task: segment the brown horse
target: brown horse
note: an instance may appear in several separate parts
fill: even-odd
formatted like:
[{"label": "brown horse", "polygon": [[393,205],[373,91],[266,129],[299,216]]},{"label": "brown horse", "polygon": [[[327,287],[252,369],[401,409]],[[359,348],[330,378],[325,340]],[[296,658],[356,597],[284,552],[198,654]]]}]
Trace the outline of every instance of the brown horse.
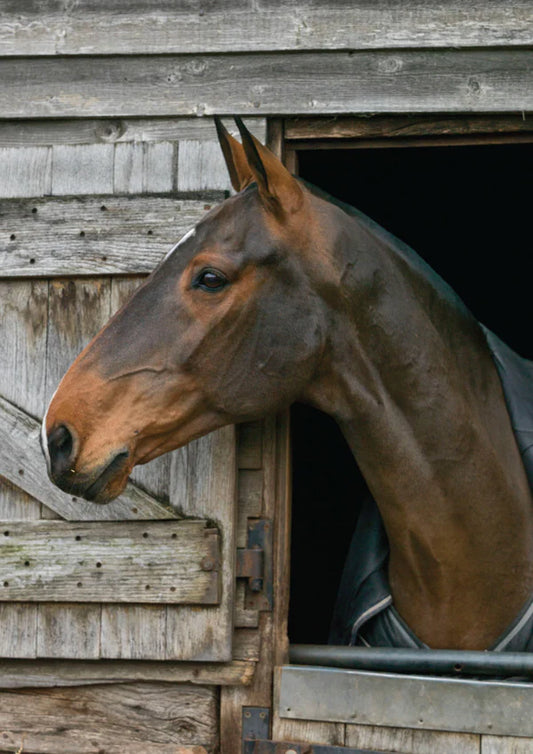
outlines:
[{"label": "brown horse", "polygon": [[366,218],[333,203],[291,176],[279,160],[239,123],[242,145],[218,125],[219,137],[236,194],[206,215],[172,250],[142,286],[84,350],[67,372],[50,404],[43,425],[43,444],[52,481],[68,492],[103,504],[122,492],[131,469],[223,425],[257,419],[302,400],[333,416],[343,431],[382,516],[390,546],[388,577],[397,612],[422,641],[433,647],[488,648],[518,613],[533,593],[533,506],[529,485],[510,422],[499,377],[481,327],[447,285],[414,254]]}]

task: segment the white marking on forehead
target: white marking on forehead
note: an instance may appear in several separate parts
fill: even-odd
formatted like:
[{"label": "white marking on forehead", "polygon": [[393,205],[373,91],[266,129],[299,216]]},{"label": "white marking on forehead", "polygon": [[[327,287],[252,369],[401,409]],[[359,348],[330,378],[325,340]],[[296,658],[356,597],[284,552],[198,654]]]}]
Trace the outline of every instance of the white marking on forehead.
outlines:
[{"label": "white marking on forehead", "polygon": [[164,262],[178,247],[184,243],[190,238],[194,236],[196,232],[196,226],[195,226],[189,230],[166,254],[162,261]]}]

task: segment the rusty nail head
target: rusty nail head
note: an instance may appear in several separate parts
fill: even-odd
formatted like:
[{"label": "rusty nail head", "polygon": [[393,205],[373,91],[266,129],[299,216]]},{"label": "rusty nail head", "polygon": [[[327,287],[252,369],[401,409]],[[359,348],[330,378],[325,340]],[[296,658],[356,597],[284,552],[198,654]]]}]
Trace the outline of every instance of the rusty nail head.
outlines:
[{"label": "rusty nail head", "polygon": [[200,565],[202,570],[205,571],[212,571],[214,568],[215,564],[213,559],[209,557],[204,557],[201,562]]}]

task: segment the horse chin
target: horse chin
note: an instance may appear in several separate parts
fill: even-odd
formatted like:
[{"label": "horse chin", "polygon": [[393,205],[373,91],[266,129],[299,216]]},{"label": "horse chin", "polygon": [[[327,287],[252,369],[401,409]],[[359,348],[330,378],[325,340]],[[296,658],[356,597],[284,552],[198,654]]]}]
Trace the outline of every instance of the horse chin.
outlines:
[{"label": "horse chin", "polygon": [[127,484],[129,476],[129,470],[125,473],[121,473],[113,478],[102,483],[98,480],[86,490],[82,493],[82,497],[91,502],[104,505],[109,503],[120,495],[124,490]]}]

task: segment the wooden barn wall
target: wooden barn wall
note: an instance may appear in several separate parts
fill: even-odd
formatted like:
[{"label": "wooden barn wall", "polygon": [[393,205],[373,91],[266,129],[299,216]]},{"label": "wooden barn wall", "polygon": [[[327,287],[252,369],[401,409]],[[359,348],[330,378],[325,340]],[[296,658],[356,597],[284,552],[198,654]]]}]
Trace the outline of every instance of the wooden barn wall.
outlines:
[{"label": "wooden barn wall", "polygon": [[[0,480],[0,517],[37,523],[61,516],[91,520],[81,501],[69,505],[30,470],[40,462],[23,438],[34,433],[50,394],[69,361],[177,239],[231,188],[216,142],[211,114],[248,116],[248,125],[264,141],[268,117],[432,113],[526,112],[532,109],[533,6],[529,0],[461,2],[338,0],[326,4],[313,0],[234,0],[222,4],[209,0],[200,8],[187,1],[3,0],[0,7],[0,327],[8,316],[12,325],[0,341],[0,392],[8,401],[0,413],[1,431],[13,438],[9,458],[2,458],[11,476]],[[284,655],[283,611],[288,595],[278,595],[277,619],[253,609],[239,580],[234,603],[233,655],[230,662],[179,661],[175,640],[182,624],[157,608],[123,627],[115,607],[90,610],[84,605],[64,604],[61,620],[45,606],[1,604],[0,661],[0,751],[63,754],[99,751],[167,754],[185,748],[188,754],[217,751],[222,736],[222,754],[240,752],[241,705],[270,705],[273,667]],[[273,735],[280,740],[306,740],[408,754],[521,754],[531,750],[530,740],[285,720],[275,717]],[[240,428],[237,446],[238,513],[235,545],[246,546],[247,518],[275,514],[276,430],[271,420]],[[201,487],[200,445],[137,469],[122,505],[111,515],[165,518],[173,504],[187,513],[188,497],[182,482],[185,470],[197,468],[196,484]],[[67,646],[101,660],[57,659]],[[131,659],[109,660],[101,652],[103,635],[115,654]],[[86,318],[76,314],[79,301],[89,308]],[[150,650],[165,662],[141,659]],[[277,531],[287,533],[288,512]],[[278,560],[280,580],[284,572],[282,554]],[[13,428],[23,426],[28,434],[18,435]],[[58,317],[69,327],[56,328]]]}]

